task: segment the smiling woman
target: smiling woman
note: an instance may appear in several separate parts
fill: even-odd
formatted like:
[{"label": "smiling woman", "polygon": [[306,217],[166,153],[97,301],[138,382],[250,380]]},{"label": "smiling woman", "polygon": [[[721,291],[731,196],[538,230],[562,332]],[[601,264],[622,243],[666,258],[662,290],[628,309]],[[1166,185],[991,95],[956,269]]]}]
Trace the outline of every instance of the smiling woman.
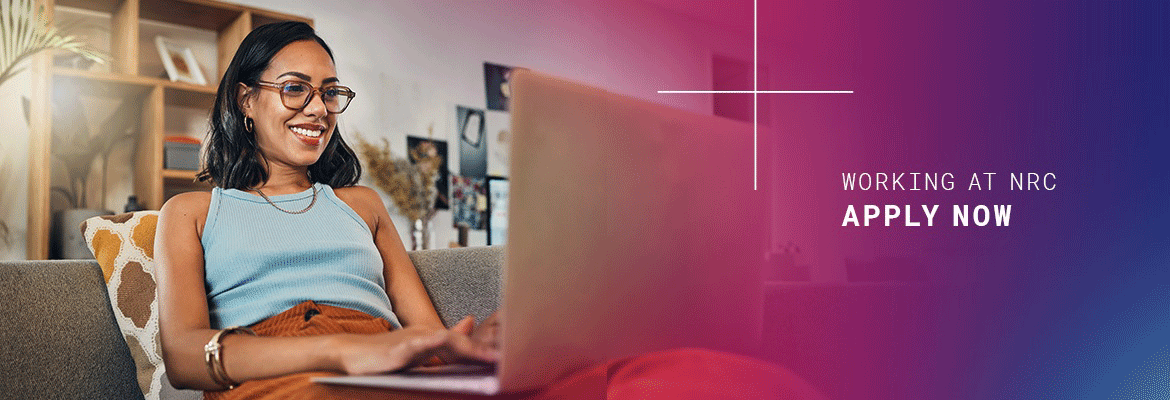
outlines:
[{"label": "smiling woman", "polygon": [[200,180],[216,185],[212,192],[189,192],[172,197],[161,210],[156,240],[160,334],[167,375],[175,387],[204,389],[207,398],[240,398],[262,392],[278,397],[273,387],[302,392],[309,375],[375,373],[441,360],[490,364],[495,359],[494,318],[475,329],[470,318],[450,329],[444,327],[427,295],[379,196],[372,189],[356,186],[361,170],[358,160],[337,129],[337,119],[356,94],[340,83],[329,46],[305,23],[285,22],[261,26],[247,36],[229,65],[218,88]]},{"label": "smiling woman", "polygon": [[[298,162],[308,165],[310,176],[331,177],[326,183],[334,187],[354,185],[360,173],[360,166],[354,153],[342,138],[336,127],[337,115],[344,111],[355,94],[349,88],[339,85],[331,50],[306,24],[285,23],[256,29],[242,44],[221,81],[212,119],[205,169],[199,175],[200,181],[210,181],[221,187],[245,190],[267,180],[269,171],[266,164],[273,162],[292,162],[280,156],[299,156]],[[315,81],[321,88],[313,87]]]},{"label": "smiling woman", "polygon": [[[267,163],[281,163],[288,167],[314,164],[321,156],[325,149],[321,142],[328,142],[336,125],[336,95],[328,96],[331,101],[327,103],[324,95],[318,96],[307,89],[314,78],[322,85],[336,84],[337,80],[331,57],[320,44],[314,41],[296,41],[288,45],[275,55],[264,73],[254,86],[238,83],[238,88],[245,117],[245,129],[254,129],[258,146]],[[254,90],[258,88],[279,88],[276,93]],[[336,93],[337,89],[325,88],[332,93]],[[334,104],[332,112],[327,104]]]}]

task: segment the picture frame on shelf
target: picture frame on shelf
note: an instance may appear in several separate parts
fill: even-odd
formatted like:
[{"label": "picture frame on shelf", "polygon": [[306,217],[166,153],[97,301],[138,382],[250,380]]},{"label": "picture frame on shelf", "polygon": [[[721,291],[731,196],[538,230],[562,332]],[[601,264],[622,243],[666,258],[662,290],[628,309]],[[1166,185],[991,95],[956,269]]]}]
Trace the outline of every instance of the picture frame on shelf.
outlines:
[{"label": "picture frame on shelf", "polygon": [[207,82],[203,74],[200,66],[191,49],[162,36],[156,36],[155,41],[163,64],[169,78],[173,82],[177,81],[201,85],[207,85]]}]

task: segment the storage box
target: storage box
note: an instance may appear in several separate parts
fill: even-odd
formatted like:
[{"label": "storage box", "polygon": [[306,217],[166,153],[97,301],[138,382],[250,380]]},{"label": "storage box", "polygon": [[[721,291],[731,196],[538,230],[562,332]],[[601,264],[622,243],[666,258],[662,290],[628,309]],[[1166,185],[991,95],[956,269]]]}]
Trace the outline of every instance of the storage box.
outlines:
[{"label": "storage box", "polygon": [[201,144],[197,139],[181,137],[168,137],[164,144],[164,168],[175,170],[199,170],[199,155]]}]

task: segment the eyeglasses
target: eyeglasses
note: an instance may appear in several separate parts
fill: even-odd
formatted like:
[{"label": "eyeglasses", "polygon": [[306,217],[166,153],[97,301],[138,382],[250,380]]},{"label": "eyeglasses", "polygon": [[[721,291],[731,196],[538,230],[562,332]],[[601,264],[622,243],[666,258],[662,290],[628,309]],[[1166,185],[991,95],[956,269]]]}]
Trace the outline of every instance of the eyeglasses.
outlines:
[{"label": "eyeglasses", "polygon": [[266,87],[277,89],[280,93],[283,105],[288,108],[299,111],[305,108],[311,101],[315,94],[319,93],[328,113],[335,114],[343,113],[356,93],[344,86],[331,86],[316,88],[310,84],[298,81],[288,81],[281,83],[258,81],[257,84]]}]

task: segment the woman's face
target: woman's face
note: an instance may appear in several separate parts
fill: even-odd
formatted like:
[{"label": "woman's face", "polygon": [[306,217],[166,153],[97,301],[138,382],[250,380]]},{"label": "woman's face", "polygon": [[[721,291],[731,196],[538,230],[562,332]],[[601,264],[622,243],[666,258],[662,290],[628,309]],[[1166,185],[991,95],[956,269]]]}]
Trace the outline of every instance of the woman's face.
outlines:
[{"label": "woman's face", "polygon": [[[319,94],[314,93],[310,102],[300,110],[291,109],[284,104],[279,88],[258,85],[251,88],[241,87],[242,93],[246,93],[241,100],[245,115],[254,120],[254,130],[259,148],[270,164],[279,164],[294,168],[310,166],[320,158],[336,126],[336,114],[329,114]],[[271,60],[268,67],[261,75],[260,80],[283,85],[288,82],[307,83],[315,88],[338,84],[334,63],[326,51],[314,40],[292,42],[277,53]]]}]

